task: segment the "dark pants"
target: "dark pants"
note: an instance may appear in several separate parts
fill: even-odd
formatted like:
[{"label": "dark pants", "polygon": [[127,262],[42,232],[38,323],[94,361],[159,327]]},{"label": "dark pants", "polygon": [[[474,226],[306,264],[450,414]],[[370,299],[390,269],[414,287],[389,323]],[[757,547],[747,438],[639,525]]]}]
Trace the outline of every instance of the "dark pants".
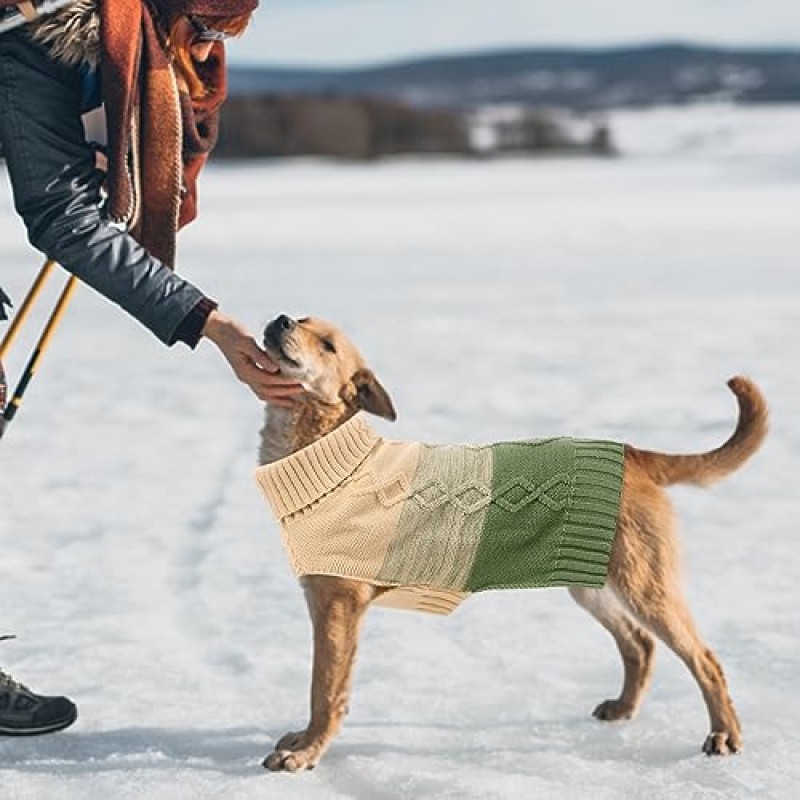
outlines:
[{"label": "dark pants", "polygon": [[163,341],[172,344],[177,327],[204,295],[147,253],[121,226],[112,223],[104,216],[101,189],[105,174],[95,168],[95,150],[86,140],[82,121],[84,86],[81,70],[54,62],[45,49],[30,41],[23,27],[0,35],[0,144],[6,160],[16,209],[24,221],[31,244],[130,313]]}]

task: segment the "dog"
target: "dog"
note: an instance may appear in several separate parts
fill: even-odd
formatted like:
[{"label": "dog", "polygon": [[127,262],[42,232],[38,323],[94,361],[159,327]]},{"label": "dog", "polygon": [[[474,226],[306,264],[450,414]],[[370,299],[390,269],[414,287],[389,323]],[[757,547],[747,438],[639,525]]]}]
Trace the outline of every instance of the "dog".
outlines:
[{"label": "dog", "polygon": [[[741,729],[719,661],[698,634],[679,586],[677,545],[673,512],[664,487],[679,483],[706,486],[737,470],[759,448],[767,433],[768,412],[764,397],[752,380],[736,376],[727,383],[739,403],[739,418],[734,432],[723,445],[707,453],[688,455],[668,455],[619,444],[622,461],[618,514],[603,587],[570,586],[571,597],[613,635],[624,666],[624,681],[619,697],[602,701],[592,713],[601,721],[629,719],[637,712],[651,678],[656,637],[672,649],[687,666],[701,690],[710,717],[710,731],[701,748],[708,755],[736,754],[742,747]],[[285,375],[297,379],[307,390],[292,408],[267,406],[258,457],[263,469],[270,469],[327,437],[342,426],[351,425],[359,411],[393,421],[397,418],[390,396],[349,339],[336,326],[316,318],[293,319],[281,314],[265,327],[263,347]],[[267,770],[295,772],[314,768],[327,750],[345,717],[361,621],[368,606],[392,590],[392,586],[330,574],[306,574],[301,580],[312,622],[314,644],[310,719],[306,729],[285,734],[262,763]]]}]

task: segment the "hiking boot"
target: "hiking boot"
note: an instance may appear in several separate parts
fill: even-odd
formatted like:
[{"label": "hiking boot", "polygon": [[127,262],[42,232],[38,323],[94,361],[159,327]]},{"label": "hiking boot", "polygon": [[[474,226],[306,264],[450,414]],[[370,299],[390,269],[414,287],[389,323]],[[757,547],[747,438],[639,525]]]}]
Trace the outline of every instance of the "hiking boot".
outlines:
[{"label": "hiking boot", "polygon": [[59,696],[51,697],[38,695],[0,669],[0,735],[19,736],[44,734],[64,729],[73,723],[77,717],[77,708],[68,698]]}]

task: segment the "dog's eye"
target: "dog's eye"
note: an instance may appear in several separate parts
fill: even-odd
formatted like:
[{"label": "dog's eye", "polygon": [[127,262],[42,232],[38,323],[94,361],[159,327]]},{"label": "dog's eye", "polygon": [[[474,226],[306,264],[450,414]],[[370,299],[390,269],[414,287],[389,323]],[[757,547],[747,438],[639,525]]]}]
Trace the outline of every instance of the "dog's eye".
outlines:
[{"label": "dog's eye", "polygon": [[336,348],[332,341],[328,339],[322,339],[321,342],[324,350],[331,353],[336,353]]}]

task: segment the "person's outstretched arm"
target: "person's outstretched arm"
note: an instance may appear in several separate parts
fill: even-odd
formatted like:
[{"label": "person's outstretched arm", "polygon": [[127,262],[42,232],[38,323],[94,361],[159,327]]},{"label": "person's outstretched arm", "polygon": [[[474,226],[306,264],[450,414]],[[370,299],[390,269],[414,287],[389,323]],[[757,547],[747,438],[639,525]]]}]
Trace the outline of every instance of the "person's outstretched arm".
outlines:
[{"label": "person's outstretched arm", "polygon": [[286,381],[241,325],[212,310],[217,306],[204,293],[153,257],[133,239],[124,227],[112,223],[103,213],[102,196],[103,173],[96,169],[94,150],[86,140],[80,115],[82,87],[79,72],[50,60],[45,51],[16,30],[2,35],[0,47],[4,68],[0,81],[0,136],[17,209],[27,228],[29,240],[34,246],[133,316],[168,346],[181,340],[193,348],[204,334],[217,345],[238,376],[263,401],[285,404],[301,387]]}]

